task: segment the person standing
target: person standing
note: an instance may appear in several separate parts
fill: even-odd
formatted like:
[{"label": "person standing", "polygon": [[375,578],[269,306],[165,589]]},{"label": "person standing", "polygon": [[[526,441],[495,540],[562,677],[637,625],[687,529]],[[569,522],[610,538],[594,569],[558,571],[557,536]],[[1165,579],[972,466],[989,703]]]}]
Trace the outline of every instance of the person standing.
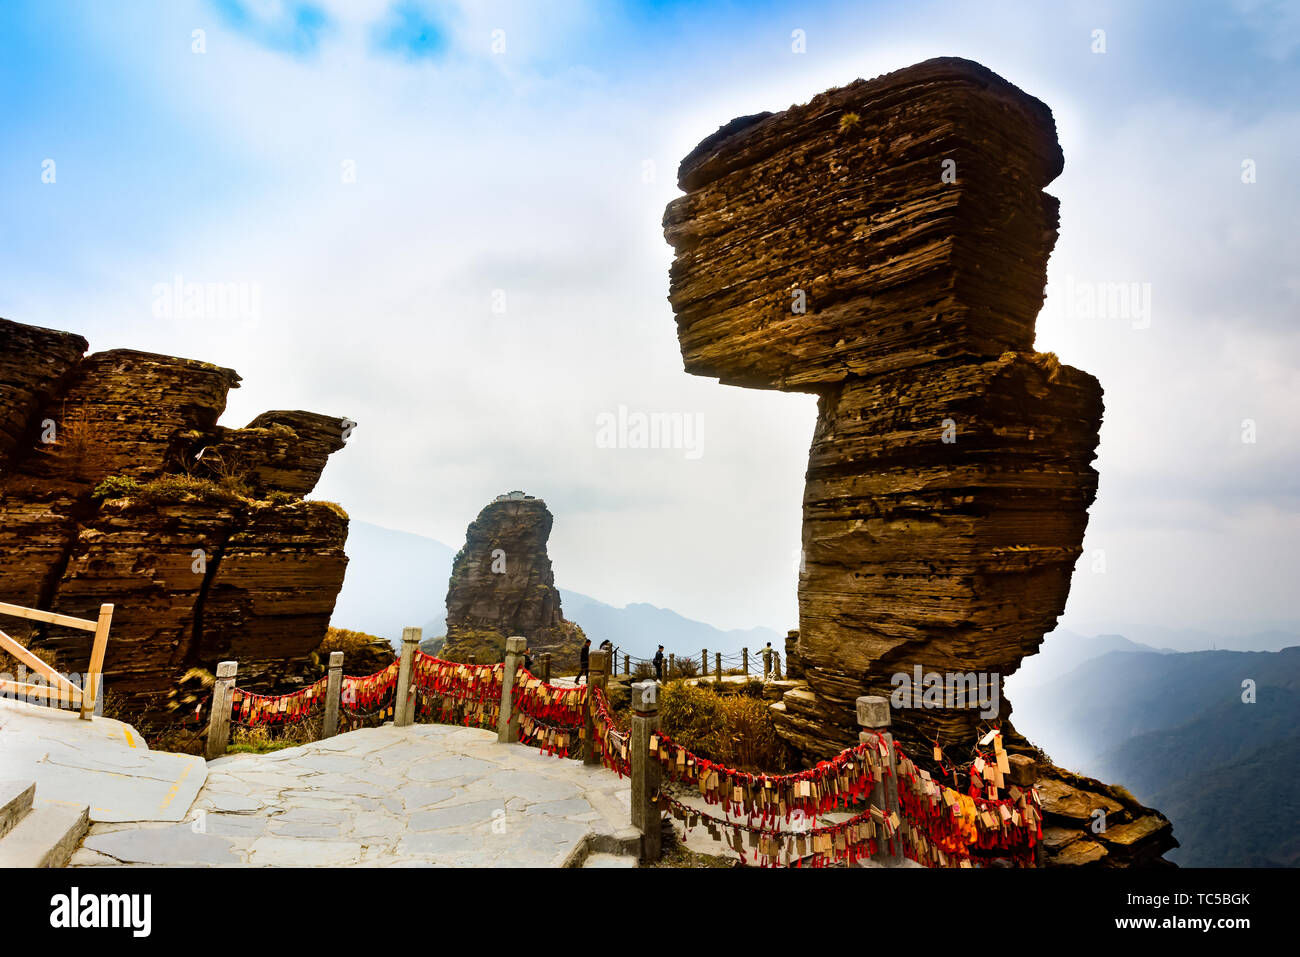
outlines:
[{"label": "person standing", "polygon": [[664,645],[659,645],[653,660],[656,681],[662,682],[663,678],[664,654]]},{"label": "person standing", "polygon": [[591,642],[589,638],[585,640],[580,652],[580,670],[575,680],[575,684],[580,683],[585,676],[589,679],[589,659]]}]

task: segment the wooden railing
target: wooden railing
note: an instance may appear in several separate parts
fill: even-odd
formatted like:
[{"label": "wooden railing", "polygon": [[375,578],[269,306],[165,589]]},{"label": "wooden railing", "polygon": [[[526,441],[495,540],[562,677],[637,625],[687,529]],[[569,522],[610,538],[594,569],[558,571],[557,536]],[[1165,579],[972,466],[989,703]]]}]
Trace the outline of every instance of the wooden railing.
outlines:
[{"label": "wooden railing", "polygon": [[65,699],[78,706],[81,719],[88,720],[92,717],[101,682],[103,665],[114,608],[114,604],[101,604],[97,621],[89,620],[0,602],[0,614],[63,627],[93,632],[94,636],[88,670],[80,688],[2,631],[0,631],[0,650],[4,650],[46,679],[48,685],[38,685],[0,678],[0,694],[6,694],[48,698],[51,706],[55,706],[55,699]]}]

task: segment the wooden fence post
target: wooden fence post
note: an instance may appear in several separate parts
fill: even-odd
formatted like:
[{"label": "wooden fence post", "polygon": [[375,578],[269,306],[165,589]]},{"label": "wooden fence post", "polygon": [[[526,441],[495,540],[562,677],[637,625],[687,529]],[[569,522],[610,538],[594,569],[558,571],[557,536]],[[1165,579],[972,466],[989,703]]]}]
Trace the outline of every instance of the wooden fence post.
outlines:
[{"label": "wooden fence post", "polygon": [[715,674],[716,680],[720,683],[723,675],[722,666],[722,656],[721,652],[715,652]]},{"label": "wooden fence post", "polygon": [[646,680],[631,685],[631,702],[632,712],[630,735],[631,809],[632,824],[641,831],[641,859],[648,864],[659,860],[661,853],[662,831],[661,814],[655,799],[659,788],[661,769],[658,759],[650,753],[650,740],[659,730],[659,717],[657,696],[658,686],[654,680]]},{"label": "wooden fence post", "polygon": [[342,685],[343,651],[332,651],[329,658],[325,699],[325,709],[321,737],[326,738],[334,736],[338,730]]},{"label": "wooden fence post", "polygon": [[702,677],[707,679],[709,675],[708,667],[709,663],[709,658],[707,648],[703,648],[702,651],[702,671],[701,673]]},{"label": "wooden fence post", "polygon": [[[881,758],[888,770],[882,781],[877,781],[871,792],[870,806],[878,808],[886,819],[899,813],[896,757],[890,728],[891,720],[889,699],[881,696],[860,696],[856,700],[857,723],[864,729],[859,736],[860,743],[877,741],[877,732],[884,741],[889,754]],[[882,866],[899,866],[903,860],[901,831],[895,831],[893,839],[887,842],[879,828],[877,832],[878,852],[872,857]]]},{"label": "wooden fence post", "polygon": [[114,610],[114,604],[101,604],[94,635],[88,672],[82,687],[80,718],[89,721],[93,716],[93,712],[101,689],[103,664]]},{"label": "wooden fence post", "polygon": [[517,674],[527,645],[527,638],[512,635],[506,639],[498,724],[498,743],[513,743],[519,740],[519,718],[513,707],[513,692]]},{"label": "wooden fence post", "polygon": [[746,678],[749,676],[749,655],[748,648],[746,647],[742,649],[743,665],[743,671]]},{"label": "wooden fence post", "polygon": [[670,680],[672,679],[675,668],[675,654],[669,653],[668,671],[666,677]]},{"label": "wooden fence post", "polygon": [[414,719],[414,686],[413,677],[414,655],[421,639],[422,629],[418,627],[404,627],[398,675],[395,693],[393,723],[394,727],[401,727],[411,725]]},{"label": "wooden fence post", "polygon": [[230,730],[231,699],[236,680],[237,666],[236,661],[225,661],[218,663],[213,691],[212,706],[209,718],[209,728],[205,755],[207,759],[211,760],[225,754],[229,740]]},{"label": "wooden fence post", "polygon": [[600,753],[595,741],[596,700],[595,690],[598,686],[603,692],[605,685],[605,676],[608,669],[609,652],[593,651],[589,655],[589,665],[584,726],[584,765],[595,765],[600,763]]},{"label": "wooden fence post", "polygon": [[624,652],[624,673],[630,675],[631,675],[630,664],[630,655]]},{"label": "wooden fence post", "polygon": [[549,684],[551,679],[551,652],[544,652],[541,657],[542,659],[542,673],[541,677],[542,681]]}]

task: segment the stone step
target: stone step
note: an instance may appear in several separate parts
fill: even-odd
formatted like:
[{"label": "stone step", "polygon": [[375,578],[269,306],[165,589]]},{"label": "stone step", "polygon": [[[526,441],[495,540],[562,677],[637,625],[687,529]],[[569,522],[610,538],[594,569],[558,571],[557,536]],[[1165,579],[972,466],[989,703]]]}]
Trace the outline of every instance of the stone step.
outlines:
[{"label": "stone step", "polygon": [[597,852],[588,855],[581,866],[585,868],[634,868],[638,866],[637,858],[631,856]]},{"label": "stone step", "polygon": [[35,783],[30,781],[0,780],[0,838],[4,837],[14,826],[28,814],[33,805],[35,790]]},{"label": "stone step", "polygon": [[0,839],[0,868],[11,867],[31,868],[40,867],[63,867],[77,848],[89,828],[89,809],[85,806],[78,807],[59,804],[45,804],[31,811],[6,835]]}]

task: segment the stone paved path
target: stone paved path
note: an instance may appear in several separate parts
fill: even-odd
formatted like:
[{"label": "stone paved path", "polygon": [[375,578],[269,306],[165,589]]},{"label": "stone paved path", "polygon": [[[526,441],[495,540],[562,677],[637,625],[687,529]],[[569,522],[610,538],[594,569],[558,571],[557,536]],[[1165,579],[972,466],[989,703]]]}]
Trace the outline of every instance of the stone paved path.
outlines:
[{"label": "stone paved path", "polygon": [[181,822],[184,818],[205,780],[207,769],[201,757],[152,751],[131,725],[103,716],[82,722],[76,712],[0,698],[0,778],[36,782],[36,804],[61,804],[79,807],[89,805],[90,820],[96,822],[155,821]]},{"label": "stone paved path", "polygon": [[498,744],[494,732],[437,725],[416,725],[399,729],[389,726],[347,733],[328,740],[265,755],[233,755],[208,763],[206,782],[182,823],[103,823],[94,825],[71,866],[152,865],[554,867],[577,863],[588,853],[615,850],[636,838],[630,823],[629,782],[602,768],[543,755],[528,746]]}]

